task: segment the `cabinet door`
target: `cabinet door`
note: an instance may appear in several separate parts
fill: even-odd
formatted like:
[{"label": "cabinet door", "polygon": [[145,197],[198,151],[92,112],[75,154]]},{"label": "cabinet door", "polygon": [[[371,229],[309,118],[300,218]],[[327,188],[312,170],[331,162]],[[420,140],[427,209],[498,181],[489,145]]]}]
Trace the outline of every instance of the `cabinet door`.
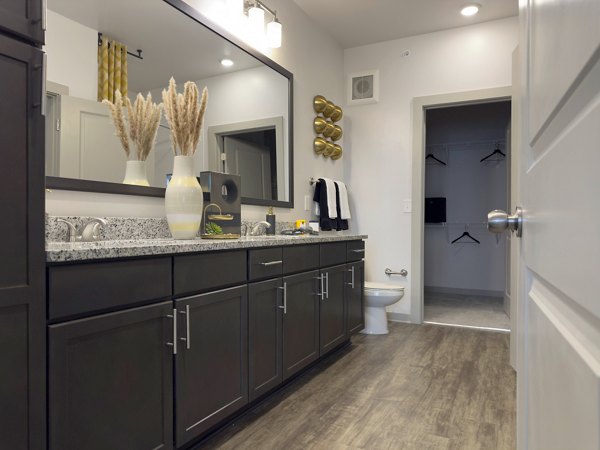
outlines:
[{"label": "cabinet door", "polygon": [[166,344],[173,339],[173,321],[167,317],[173,314],[172,301],[50,326],[49,331],[49,382],[50,448],[56,450],[133,449],[172,449],[173,398],[172,375],[173,349]]},{"label": "cabinet door", "polygon": [[352,264],[347,264],[346,277],[346,291],[345,295],[346,303],[346,328],[349,336],[358,332],[364,328],[364,298],[363,294],[364,284],[364,262],[360,261]]},{"label": "cabinet door", "polygon": [[259,397],[282,382],[282,320],[283,312],[282,305],[283,299],[282,278],[250,284],[248,300],[249,306],[249,396],[251,401]]},{"label": "cabinet door", "polygon": [[345,295],[346,266],[345,264],[321,270],[321,276],[325,276],[325,295],[321,296],[320,305],[320,341],[319,350],[321,356],[330,351],[346,340],[347,336],[346,331]]},{"label": "cabinet door", "polygon": [[[43,119],[40,111],[42,60],[42,51],[4,36],[0,36],[0,97],[2,101],[0,108],[0,205],[4,214],[0,223],[0,236],[4,237],[0,250],[1,267],[0,276],[0,447],[10,449],[36,449],[45,448],[46,427],[45,422],[45,375],[46,371],[45,348],[45,298],[44,209],[44,146]],[[0,21],[6,20],[0,5]],[[15,7],[23,1],[13,1]]]},{"label": "cabinet door", "polygon": [[319,274],[318,270],[282,278],[286,287],[286,308],[283,318],[283,379],[285,380],[315,360],[319,357],[319,302],[318,297],[319,287],[318,282]]},{"label": "cabinet door", "polygon": [[11,33],[36,43],[44,43],[44,39],[45,17],[41,18],[46,14],[43,10],[42,0],[2,0],[0,3],[0,30]]},{"label": "cabinet door", "polygon": [[248,403],[248,371],[247,367],[248,341],[247,325],[248,321],[247,286],[241,286],[177,300],[176,304],[179,320],[179,346],[176,361],[176,442],[178,448],[194,439]]}]

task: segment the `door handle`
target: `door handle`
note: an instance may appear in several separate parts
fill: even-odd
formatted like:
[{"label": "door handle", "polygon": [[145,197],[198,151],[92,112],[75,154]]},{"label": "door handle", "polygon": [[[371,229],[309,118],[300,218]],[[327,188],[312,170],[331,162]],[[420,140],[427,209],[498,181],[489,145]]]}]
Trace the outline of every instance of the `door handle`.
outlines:
[{"label": "door handle", "polygon": [[353,265],[352,267],[347,271],[351,273],[351,281],[350,283],[346,283],[353,289],[355,288],[355,269]]},{"label": "door handle", "polygon": [[190,331],[190,312],[189,305],[186,305],[186,307],[185,311],[179,311],[180,314],[184,314],[186,317],[186,336],[185,338],[181,338],[179,339],[186,342],[186,349],[190,350],[191,346]]},{"label": "door handle", "polygon": [[494,233],[499,234],[508,229],[516,233],[517,238],[522,236],[522,208],[517,206],[514,215],[508,215],[505,211],[499,210],[494,210],[489,212],[487,226],[488,231]]},{"label": "door handle", "polygon": [[168,315],[165,317],[171,318],[173,321],[173,328],[172,326],[173,334],[173,342],[167,342],[166,346],[167,345],[173,347],[173,355],[177,355],[177,309],[173,307],[173,314]]},{"label": "door handle", "polygon": [[323,275],[325,275],[326,287],[326,292],[325,290],[326,296],[326,298],[329,299],[329,272],[327,272]]},{"label": "door handle", "polygon": [[283,310],[284,315],[287,314],[287,282],[283,282],[283,287],[279,287],[277,288],[283,290],[283,306],[279,306],[280,309],[284,309]]}]

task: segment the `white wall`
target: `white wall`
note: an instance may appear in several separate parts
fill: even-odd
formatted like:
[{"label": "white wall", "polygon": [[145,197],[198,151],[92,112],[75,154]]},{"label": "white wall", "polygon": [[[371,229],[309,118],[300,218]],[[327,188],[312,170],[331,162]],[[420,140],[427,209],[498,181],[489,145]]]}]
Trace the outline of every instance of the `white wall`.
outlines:
[{"label": "white wall", "polygon": [[[484,291],[502,296],[505,285],[505,235],[493,235],[487,231],[484,224],[488,211],[495,209],[507,210],[507,167],[509,160],[493,162],[479,162],[496,149],[494,141],[498,141],[500,149],[506,153],[505,134],[510,118],[510,102],[496,103],[434,109],[427,111],[426,130],[427,153],[432,153],[448,165],[444,166],[428,162],[425,167],[425,197],[445,197],[447,209],[447,228],[442,228],[437,224],[425,224],[424,243],[424,286],[431,287]],[[469,224],[468,232],[481,242],[475,245],[467,237],[454,244],[450,243],[465,231],[465,224]]]},{"label": "white wall", "polygon": [[[349,107],[345,109],[345,133],[346,139],[344,164],[346,180],[353,190],[354,225],[358,232],[369,234],[366,263],[366,278],[373,281],[390,281],[383,271],[387,267],[398,270],[402,268],[410,269],[411,253],[411,214],[403,212],[403,200],[411,198],[412,131],[412,98],[423,96],[511,85],[511,54],[517,44],[517,17],[349,49],[345,51],[344,66],[347,74],[370,69],[380,69],[380,100],[377,104]],[[392,279],[405,287],[404,299],[391,307],[390,311],[408,315],[411,310],[411,274],[405,279],[397,277]],[[410,50],[410,56],[404,58],[399,55],[405,50]]]},{"label": "white wall", "polygon": [[[314,134],[312,127],[313,118],[312,101],[314,95],[321,94],[339,104],[343,104],[344,85],[341,81],[343,77],[343,50],[328,34],[317,26],[295,3],[288,0],[271,0],[268,5],[277,11],[279,20],[283,23],[283,43],[281,48],[270,51],[270,57],[294,74],[294,187],[295,209],[274,208],[277,219],[283,221],[309,217],[309,212],[304,210],[304,195],[313,195],[308,180],[310,176],[325,176],[338,179],[343,179],[343,158],[335,162],[315,155],[312,149]],[[164,199],[99,194],[77,193],[65,191],[55,191],[46,195],[46,209],[50,214],[115,215],[147,217],[164,217]],[[263,219],[267,208],[252,206],[242,206],[242,213],[245,219]],[[200,1],[200,7],[209,3]],[[127,208],[121,208],[121,204],[127,204]]]},{"label": "white wall", "polygon": [[98,40],[97,31],[49,10],[47,10],[47,21],[46,44],[43,48],[47,55],[47,80],[67,86],[69,90],[69,95],[85,99],[97,100],[97,62]]}]

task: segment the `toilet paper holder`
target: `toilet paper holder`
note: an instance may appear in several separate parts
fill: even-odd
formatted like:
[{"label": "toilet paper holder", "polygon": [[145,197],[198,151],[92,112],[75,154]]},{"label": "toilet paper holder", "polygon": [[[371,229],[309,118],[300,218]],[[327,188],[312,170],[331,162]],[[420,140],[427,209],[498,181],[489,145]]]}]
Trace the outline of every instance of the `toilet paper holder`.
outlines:
[{"label": "toilet paper holder", "polygon": [[402,269],[398,272],[399,271],[392,271],[391,269],[387,268],[385,270],[385,274],[389,276],[394,275],[400,275],[404,277],[405,277],[408,275],[408,271],[406,269]]}]

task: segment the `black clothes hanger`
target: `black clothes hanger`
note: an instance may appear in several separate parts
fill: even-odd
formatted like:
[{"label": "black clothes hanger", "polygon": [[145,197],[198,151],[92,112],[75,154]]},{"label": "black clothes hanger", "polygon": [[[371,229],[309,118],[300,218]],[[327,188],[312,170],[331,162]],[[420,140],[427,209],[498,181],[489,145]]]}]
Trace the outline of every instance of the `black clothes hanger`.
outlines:
[{"label": "black clothes hanger", "polygon": [[468,231],[464,231],[462,235],[452,241],[451,244],[453,244],[455,243],[464,237],[470,238],[473,241],[478,244],[480,244],[480,241],[470,235]]},{"label": "black clothes hanger", "polygon": [[506,154],[502,152],[499,148],[498,142],[497,144],[496,142],[496,147],[494,151],[492,153],[485,157],[480,160],[480,162],[483,162],[496,155],[500,155],[502,158],[502,159],[506,157]]},{"label": "black clothes hanger", "polygon": [[447,164],[434,156],[433,154],[429,153],[426,157],[425,159],[432,159],[441,164],[445,166],[447,165]]}]

